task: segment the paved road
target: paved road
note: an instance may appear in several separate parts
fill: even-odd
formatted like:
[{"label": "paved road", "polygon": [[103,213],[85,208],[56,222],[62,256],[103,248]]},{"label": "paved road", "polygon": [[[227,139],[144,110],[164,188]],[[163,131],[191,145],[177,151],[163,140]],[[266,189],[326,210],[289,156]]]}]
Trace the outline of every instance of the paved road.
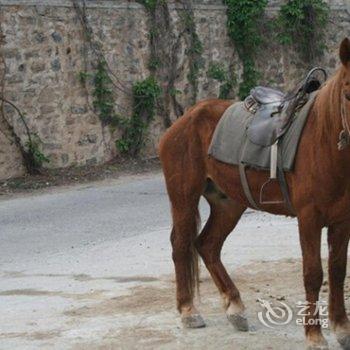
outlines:
[{"label": "paved road", "polygon": [[88,245],[111,241],[117,241],[169,226],[170,222],[169,213],[169,205],[161,175],[157,174],[142,177],[133,181],[117,181],[111,184],[83,186],[66,190],[27,197],[0,201],[0,238],[1,242],[0,255],[0,264],[43,253],[58,253]]}]

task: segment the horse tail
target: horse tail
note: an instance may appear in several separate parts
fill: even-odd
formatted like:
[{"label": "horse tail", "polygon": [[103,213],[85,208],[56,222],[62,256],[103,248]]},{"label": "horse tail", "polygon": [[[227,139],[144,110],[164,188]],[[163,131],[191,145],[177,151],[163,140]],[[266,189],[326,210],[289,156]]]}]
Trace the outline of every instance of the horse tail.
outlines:
[{"label": "horse tail", "polygon": [[199,298],[200,296],[200,265],[199,254],[195,243],[201,228],[201,219],[200,214],[198,208],[197,208],[195,217],[196,219],[196,229],[193,233],[193,234],[191,238],[191,269],[190,282],[191,286],[190,288],[192,297],[194,297],[196,293]]}]

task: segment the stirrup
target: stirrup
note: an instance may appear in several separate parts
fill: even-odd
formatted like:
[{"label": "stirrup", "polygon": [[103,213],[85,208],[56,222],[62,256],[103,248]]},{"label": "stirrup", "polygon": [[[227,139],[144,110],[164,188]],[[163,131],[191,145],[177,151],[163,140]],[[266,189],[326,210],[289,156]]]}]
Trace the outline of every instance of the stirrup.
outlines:
[{"label": "stirrup", "polygon": [[285,200],[264,200],[263,195],[264,191],[268,185],[276,182],[278,185],[279,183],[277,179],[275,179],[270,178],[261,186],[259,198],[259,203],[263,205],[266,204],[285,204]]},{"label": "stirrup", "polygon": [[284,200],[280,201],[276,200],[270,201],[269,200],[265,201],[263,197],[264,190],[268,187],[269,184],[274,182],[276,180],[279,185],[279,182],[277,178],[277,171],[278,143],[278,139],[271,147],[271,151],[270,172],[270,176],[268,180],[262,185],[260,191],[259,200],[260,204],[284,204],[285,202]]}]

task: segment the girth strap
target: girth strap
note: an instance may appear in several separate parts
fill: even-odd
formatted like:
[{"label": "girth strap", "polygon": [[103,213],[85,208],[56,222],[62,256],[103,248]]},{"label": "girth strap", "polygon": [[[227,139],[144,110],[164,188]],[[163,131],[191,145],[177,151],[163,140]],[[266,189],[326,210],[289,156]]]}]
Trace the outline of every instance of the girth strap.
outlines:
[{"label": "girth strap", "polygon": [[246,142],[242,148],[240,157],[239,168],[240,178],[244,193],[249,203],[254,209],[259,210],[260,210],[259,206],[257,204],[254,199],[250,190],[250,189],[246,173],[246,166],[242,161],[242,160],[246,145],[247,145],[247,140]]},{"label": "girth strap", "polygon": [[241,182],[244,192],[245,195],[249,203],[254,209],[259,210],[260,210],[259,206],[258,206],[253,197],[249,186],[245,170],[246,166],[244,163],[240,162],[239,167],[240,176]]}]

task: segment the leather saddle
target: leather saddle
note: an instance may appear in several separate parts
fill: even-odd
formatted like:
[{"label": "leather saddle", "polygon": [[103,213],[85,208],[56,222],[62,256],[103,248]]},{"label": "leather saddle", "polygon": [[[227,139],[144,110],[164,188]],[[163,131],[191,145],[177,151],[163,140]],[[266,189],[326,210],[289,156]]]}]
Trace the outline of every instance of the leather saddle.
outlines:
[{"label": "leather saddle", "polygon": [[282,103],[285,98],[285,94],[282,91],[268,87],[262,87],[261,86],[254,88],[251,92],[251,94],[256,101],[262,105],[276,103]]},{"label": "leather saddle", "polygon": [[261,87],[259,86],[252,90],[250,94],[245,101],[245,105],[247,109],[255,114],[255,115],[248,127],[247,134],[250,141],[261,146],[270,146],[275,143],[282,132],[285,119],[282,114],[288,104],[285,94],[283,92],[266,87]]},{"label": "leather saddle", "polygon": [[[288,129],[291,124],[296,113],[309,99],[309,94],[319,89],[322,86],[321,79],[317,79],[316,72],[322,72],[324,82],[327,78],[326,70],[316,67],[309,72],[303,83],[297,86],[293,93],[286,94],[281,91],[266,87],[258,87],[254,88],[244,102],[245,108],[254,115],[251,119],[247,129],[247,138],[253,143],[265,147],[270,147],[270,178],[261,186],[260,193],[260,204],[277,204],[284,203],[291,213],[295,213],[293,206],[290,200],[288,186],[283,170],[282,155],[278,141]],[[256,209],[260,209],[251,192],[245,170],[247,166],[242,160],[242,155],[239,165],[240,177],[242,186],[247,199],[252,207]],[[271,181],[275,181],[277,179],[283,196],[283,200],[264,200],[264,193],[269,193],[268,186]],[[245,148],[243,148],[242,153],[243,154]]]},{"label": "leather saddle", "polygon": [[273,145],[288,129],[292,121],[296,111],[302,107],[307,101],[310,93],[319,89],[322,85],[321,80],[314,76],[315,72],[320,71],[323,73],[325,81],[327,76],[325,71],[322,68],[316,67],[309,72],[304,82],[295,89],[294,92],[287,94],[281,91],[267,87],[259,86],[251,90],[250,95],[245,99],[244,103],[247,110],[251,112],[254,116],[248,127],[247,132],[248,139],[253,143],[265,147]]}]

